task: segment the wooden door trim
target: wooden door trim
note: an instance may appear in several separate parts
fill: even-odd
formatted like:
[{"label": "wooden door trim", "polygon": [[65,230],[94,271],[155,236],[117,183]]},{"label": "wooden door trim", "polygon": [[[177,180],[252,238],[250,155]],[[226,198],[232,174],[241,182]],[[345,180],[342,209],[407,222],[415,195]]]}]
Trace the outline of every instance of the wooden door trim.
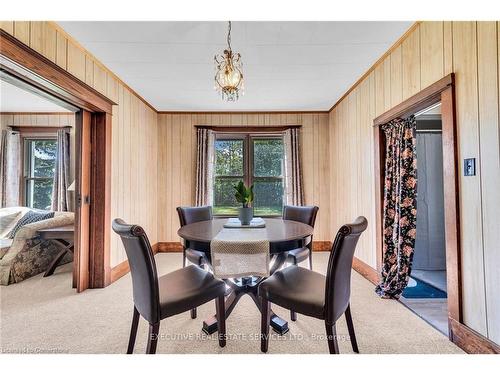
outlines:
[{"label": "wooden door trim", "polygon": [[93,116],[93,120],[91,135],[91,147],[93,158],[91,172],[91,232],[90,241],[91,257],[94,261],[91,264],[90,275],[90,284],[93,287],[105,287],[111,283],[110,251],[111,213],[111,167],[111,153],[106,150],[111,150],[112,139],[111,138],[111,115],[107,113],[98,113]]},{"label": "wooden door trim", "polygon": [[[87,288],[98,288],[107,286],[110,282],[109,256],[110,232],[111,184],[111,121],[112,107],[115,103],[57,65],[4,31],[0,29],[0,73],[12,76],[17,80],[72,106],[89,112],[91,117],[94,139],[91,145],[91,177],[90,244],[88,264],[89,273],[87,281],[82,271],[77,274],[81,287],[78,292]],[[80,155],[76,154],[77,165],[76,171],[81,163]],[[77,263],[84,258],[85,253],[75,257]],[[80,229],[75,226],[75,237]]]},{"label": "wooden door trim", "polygon": [[69,73],[65,70],[0,28],[0,54],[12,62],[23,68],[24,72],[9,64],[6,60],[1,63],[1,69],[6,71],[29,84],[38,88],[64,101],[66,101],[78,107],[94,112],[102,112],[112,113],[112,105],[116,104],[108,98]]},{"label": "wooden door trim", "polygon": [[[406,117],[441,101],[443,150],[443,161],[444,185],[445,225],[448,307],[449,318],[463,324],[462,307],[461,278],[460,245],[459,188],[458,160],[454,86],[454,77],[453,73],[426,88],[378,117],[374,121],[375,166],[376,238],[377,269],[380,273],[383,257],[383,196],[384,188],[385,140],[380,125],[399,117]],[[450,324],[449,338],[453,338],[452,325]]]}]

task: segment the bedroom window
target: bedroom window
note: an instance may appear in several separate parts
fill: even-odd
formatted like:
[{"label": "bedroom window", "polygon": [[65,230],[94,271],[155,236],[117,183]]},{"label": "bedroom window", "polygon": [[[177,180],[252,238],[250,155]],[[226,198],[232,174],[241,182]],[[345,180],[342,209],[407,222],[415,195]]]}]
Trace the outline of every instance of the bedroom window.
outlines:
[{"label": "bedroom window", "polygon": [[57,154],[57,140],[54,138],[24,138],[24,172],[23,177],[24,181],[23,185],[24,191],[24,205],[28,207],[47,210],[51,210],[53,183]]},{"label": "bedroom window", "polygon": [[247,185],[254,184],[255,199],[253,204],[255,216],[282,216],[284,185],[284,155],[283,138],[281,134],[271,135],[241,134],[217,134],[215,144],[214,196],[213,207],[215,215],[237,215],[239,206],[234,197],[234,186],[242,179]]}]

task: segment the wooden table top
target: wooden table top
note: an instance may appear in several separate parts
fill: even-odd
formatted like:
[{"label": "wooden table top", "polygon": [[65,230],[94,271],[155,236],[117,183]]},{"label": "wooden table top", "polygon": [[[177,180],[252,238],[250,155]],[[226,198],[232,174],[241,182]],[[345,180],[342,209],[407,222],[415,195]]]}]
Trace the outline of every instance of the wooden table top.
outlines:
[{"label": "wooden table top", "polygon": [[[276,243],[303,239],[313,234],[313,227],[296,221],[284,220],[280,218],[264,218],[266,225],[265,229],[267,236],[267,240],[272,243]],[[220,218],[207,221],[198,222],[186,225],[178,230],[178,235],[182,238],[189,241],[209,242],[223,229],[223,225],[227,222],[227,218]],[[250,227],[242,230],[255,230]],[[243,229],[227,229],[230,230],[241,230]]]}]

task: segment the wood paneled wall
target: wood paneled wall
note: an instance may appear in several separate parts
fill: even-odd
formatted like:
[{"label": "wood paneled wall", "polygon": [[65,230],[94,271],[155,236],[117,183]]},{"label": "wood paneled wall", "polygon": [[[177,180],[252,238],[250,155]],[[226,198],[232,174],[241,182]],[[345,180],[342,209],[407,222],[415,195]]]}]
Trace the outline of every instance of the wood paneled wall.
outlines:
[{"label": "wood paneled wall", "polygon": [[[39,21],[1,21],[0,27],[93,88],[118,104],[113,107],[112,134],[112,188],[111,197],[112,203],[111,218],[120,217],[127,221],[141,224],[145,228],[152,243],[157,242],[156,200],[157,194],[157,183],[156,168],[147,168],[146,165],[157,165],[157,115],[156,111],[61,28],[53,22]],[[118,237],[113,233],[111,238],[110,261],[111,267],[118,265],[126,258],[124,250]]]},{"label": "wood paneled wall", "polygon": [[159,152],[158,169],[158,238],[160,242],[170,242],[179,240],[176,233],[179,226],[176,209],[179,205],[194,205],[196,161],[196,125],[227,126],[262,126],[301,125],[304,188],[306,204],[314,204],[320,206],[315,231],[315,241],[333,241],[329,213],[330,204],[329,153],[328,113],[277,113],[219,114],[187,113],[185,114],[159,114],[158,125],[158,148]]},{"label": "wood paneled wall", "polygon": [[[332,194],[331,199],[331,219],[332,229],[360,214],[364,214],[372,225],[367,234],[362,239],[356,256],[371,266],[376,268],[374,224],[375,223],[372,119],[451,72],[455,72],[460,178],[460,207],[464,322],[470,327],[495,342],[500,344],[500,294],[497,289],[500,284],[500,221],[498,213],[500,206],[500,183],[499,92],[498,81],[500,77],[499,64],[500,24],[495,22],[421,22],[376,65],[374,69],[341,101],[330,112],[330,149]],[[463,158],[476,158],[477,175],[472,177],[463,177]],[[351,171],[348,176],[343,170]]]}]

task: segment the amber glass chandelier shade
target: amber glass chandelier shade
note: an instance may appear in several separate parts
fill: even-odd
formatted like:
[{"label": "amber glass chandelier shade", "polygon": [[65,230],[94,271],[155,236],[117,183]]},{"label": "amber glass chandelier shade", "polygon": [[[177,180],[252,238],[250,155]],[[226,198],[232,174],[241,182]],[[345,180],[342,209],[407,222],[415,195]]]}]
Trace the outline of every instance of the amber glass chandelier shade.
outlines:
[{"label": "amber glass chandelier shade", "polygon": [[217,55],[214,57],[215,71],[215,88],[220,94],[223,100],[230,101],[235,101],[239,99],[239,96],[243,94],[243,75],[242,71],[243,65],[241,59],[241,55],[238,53],[233,53],[231,49],[231,22],[229,22],[227,42],[228,42],[228,47],[221,55]]}]

